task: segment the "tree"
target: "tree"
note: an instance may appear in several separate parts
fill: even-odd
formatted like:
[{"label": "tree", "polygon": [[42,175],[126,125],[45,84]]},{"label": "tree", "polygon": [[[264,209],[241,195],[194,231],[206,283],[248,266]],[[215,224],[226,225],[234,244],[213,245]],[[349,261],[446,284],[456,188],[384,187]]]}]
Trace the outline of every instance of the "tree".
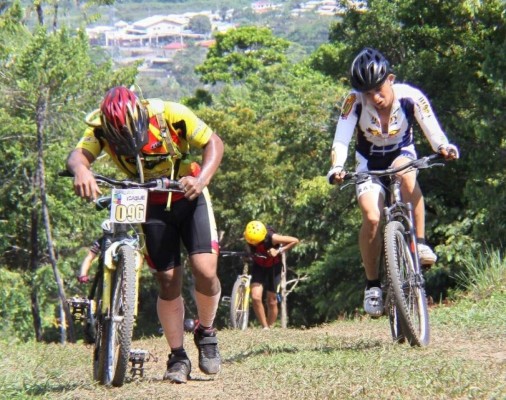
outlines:
[{"label": "tree", "polygon": [[288,41],[275,37],[268,28],[251,27],[245,26],[223,33],[217,33],[215,37],[217,43],[210,48],[206,60],[202,64],[196,67],[196,72],[200,75],[203,82],[214,84],[218,82],[235,82],[244,80],[249,75],[259,72],[262,68],[285,62],[287,57],[284,54],[289,45]]},{"label": "tree", "polygon": [[[1,54],[0,92],[4,101],[0,110],[0,145],[3,152],[12,156],[3,159],[0,168],[2,172],[2,192],[9,195],[9,202],[3,203],[2,215],[30,215],[29,221],[2,226],[2,262],[14,269],[29,269],[28,282],[32,290],[32,306],[36,338],[41,341],[41,332],[37,288],[33,280],[41,266],[48,263],[52,266],[60,305],[60,319],[62,323],[61,341],[66,340],[65,320],[69,321],[70,315],[66,305],[63,284],[58,266],[58,254],[53,237],[53,228],[50,208],[59,222],[69,224],[66,228],[60,226],[61,232],[66,231],[67,237],[71,237],[72,215],[63,204],[72,195],[68,190],[66,195],[48,180],[48,176],[55,176],[57,170],[61,169],[72,140],[77,137],[76,128],[83,129],[82,119],[79,110],[88,107],[95,98],[117,79],[124,82],[134,82],[132,71],[124,70],[112,74],[110,62],[99,66],[94,63],[91,56],[87,38],[82,31],[73,36],[66,28],[50,34],[42,27],[35,27],[33,34],[24,27],[18,17],[17,6],[1,21],[6,28],[1,40],[5,50]],[[66,245],[76,246],[69,240]],[[69,340],[73,340],[71,330]]]},{"label": "tree", "polygon": [[[262,68],[257,73],[249,75],[242,85],[227,85],[220,94],[215,96],[211,105],[199,109],[200,116],[221,135],[225,144],[225,152],[220,171],[213,180],[213,203],[216,210],[218,227],[224,233],[220,244],[223,249],[243,249],[242,233],[245,225],[250,219],[259,219],[301,238],[301,243],[287,256],[287,266],[295,269],[300,276],[317,259],[334,233],[334,222],[337,212],[330,204],[335,200],[330,194],[332,187],[320,179],[328,168],[330,157],[330,146],[333,130],[334,103],[337,89],[330,79],[302,65],[290,65],[286,63]],[[294,323],[299,323],[302,312],[294,307],[300,299],[299,293],[306,284],[304,280],[289,297],[294,299],[290,311]],[[223,275],[223,293],[230,290],[234,281]],[[307,303],[298,303],[305,308]]]},{"label": "tree", "polygon": [[189,23],[189,29],[193,32],[199,34],[207,35],[211,33],[212,27],[210,19],[205,15],[196,15],[192,17],[191,16]]}]

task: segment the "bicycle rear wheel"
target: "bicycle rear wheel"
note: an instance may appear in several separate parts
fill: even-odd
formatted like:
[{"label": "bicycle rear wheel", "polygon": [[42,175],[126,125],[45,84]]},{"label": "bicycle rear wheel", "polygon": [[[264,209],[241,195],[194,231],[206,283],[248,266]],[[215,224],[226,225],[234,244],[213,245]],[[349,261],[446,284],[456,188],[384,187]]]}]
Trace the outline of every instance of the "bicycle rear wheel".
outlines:
[{"label": "bicycle rear wheel", "polygon": [[114,274],[113,289],[111,296],[111,309],[108,318],[105,323],[104,333],[106,344],[105,377],[105,384],[111,384],[118,387],[123,385],[129,361],[134,322],[135,302],[135,286],[136,282],[135,261],[135,254],[133,249],[126,245],[122,245],[118,251],[118,260],[116,264],[116,270]]},{"label": "bicycle rear wheel", "polygon": [[232,292],[231,300],[230,305],[230,324],[233,329],[245,330],[248,326],[249,314],[249,292],[250,290],[249,283],[246,279],[239,277],[234,284]]},{"label": "bicycle rear wheel", "polygon": [[416,272],[412,253],[408,245],[406,232],[403,224],[398,221],[390,221],[385,228],[385,246],[386,260],[389,282],[395,299],[396,313],[403,334],[411,346],[425,346],[429,344],[430,338],[430,333],[427,302],[422,274]]}]

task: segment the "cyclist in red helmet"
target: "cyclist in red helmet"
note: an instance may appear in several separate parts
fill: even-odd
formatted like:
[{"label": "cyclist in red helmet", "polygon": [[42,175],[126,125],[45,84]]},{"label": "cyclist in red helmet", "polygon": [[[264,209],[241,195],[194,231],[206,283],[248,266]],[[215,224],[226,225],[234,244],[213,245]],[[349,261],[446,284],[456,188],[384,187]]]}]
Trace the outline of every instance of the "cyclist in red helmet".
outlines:
[{"label": "cyclist in red helmet", "polygon": [[[178,383],[185,383],[190,375],[191,364],[184,348],[184,305],[181,293],[182,277],[180,246],[181,241],[188,252],[195,279],[195,296],[199,323],[194,332],[194,340],[199,352],[199,367],[205,374],[217,374],[222,366],[215,329],[213,325],[222,289],[217,274],[218,235],[213,212],[207,187],[219,167],[223,154],[223,143],[219,136],[215,133],[189,109],[182,104],[154,99],[140,100],[134,92],[121,85],[107,91],[99,109],[87,115],[86,121],[89,126],[74,150],[70,154],[67,160],[67,168],[74,176],[74,188],[77,196],[94,201],[101,192],[90,170],[92,164],[102,152],[107,153],[116,166],[129,177],[144,180],[165,177],[179,180],[184,189],[184,194],[149,193],[147,219],[143,226],[147,250],[147,261],[159,284],[159,295],[157,303],[157,313],[171,351],[163,379]],[[189,157],[191,148],[202,149],[202,166],[190,161]]]},{"label": "cyclist in red helmet", "polygon": [[[450,143],[441,128],[428,100],[420,90],[409,85],[396,83],[389,63],[382,53],[375,49],[365,47],[352,61],[350,81],[354,90],[345,99],[338,122],[332,148],[332,166],[327,175],[330,184],[342,183],[345,173],[344,167],[349,144],[356,131],[355,157],[357,166],[356,171],[397,167],[417,157],[413,132],[413,123],[417,122],[435,152],[441,153],[448,159],[459,158],[458,148]],[[383,208],[385,193],[381,183],[378,179],[371,179],[356,185],[356,192],[363,219],[359,235],[359,245],[366,276],[366,287],[364,295],[364,311],[373,316],[380,316],[383,312],[383,302],[378,267],[378,261],[381,249],[380,216]],[[401,187],[403,198],[413,204],[419,255],[423,265],[430,265],[435,263],[437,256],[425,242],[424,200],[416,178],[416,171],[403,174]]]}]

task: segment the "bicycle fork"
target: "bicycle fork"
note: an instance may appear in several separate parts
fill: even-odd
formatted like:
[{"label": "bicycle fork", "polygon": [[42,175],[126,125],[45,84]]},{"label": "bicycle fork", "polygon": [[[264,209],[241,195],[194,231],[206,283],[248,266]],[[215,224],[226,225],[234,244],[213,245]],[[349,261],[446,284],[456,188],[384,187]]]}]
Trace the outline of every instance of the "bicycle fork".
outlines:
[{"label": "bicycle fork", "polygon": [[[116,271],[117,249],[122,245],[127,245],[121,242],[113,242],[104,254],[103,289],[102,302],[101,307],[102,315],[110,316],[109,312],[111,305],[112,290],[114,273]],[[143,256],[137,249],[135,252],[135,273],[136,277],[135,292],[135,302],[134,317],[137,317],[138,311],[138,299],[140,283],[140,272],[143,262]]]},{"label": "bicycle fork", "polygon": [[385,218],[387,222],[397,219],[407,228],[405,234],[408,239],[409,250],[413,261],[414,273],[410,280],[415,279],[412,283],[419,287],[424,284],[423,277],[421,273],[421,269],[417,246],[416,231],[414,223],[415,220],[413,207],[410,202],[404,203],[402,199],[400,187],[402,182],[397,178],[393,178],[394,181],[391,187],[391,192],[388,204],[384,209]]}]

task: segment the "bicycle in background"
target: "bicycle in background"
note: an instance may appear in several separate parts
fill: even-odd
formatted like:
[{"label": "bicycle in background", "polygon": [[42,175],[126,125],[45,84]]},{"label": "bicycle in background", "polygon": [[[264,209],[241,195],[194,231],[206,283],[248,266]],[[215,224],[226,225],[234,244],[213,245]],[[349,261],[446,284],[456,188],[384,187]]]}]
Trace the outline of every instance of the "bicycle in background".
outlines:
[{"label": "bicycle in background", "polygon": [[347,173],[344,179],[348,181],[341,189],[351,184],[357,184],[372,177],[383,177],[385,181],[384,186],[387,193],[383,215],[384,222],[383,237],[384,244],[380,261],[380,270],[383,276],[384,293],[386,293],[385,306],[385,311],[388,315],[393,339],[397,342],[404,342],[406,339],[411,346],[427,346],[430,341],[430,330],[427,300],[425,290],[425,283],[417,248],[412,204],[403,202],[400,189],[401,183],[400,172],[407,172],[440,166],[445,164],[432,161],[443,158],[440,154],[433,154],[407,163],[399,167],[382,170],[375,170]]},{"label": "bicycle in background", "polygon": [[[104,237],[105,241],[97,270],[87,299],[70,299],[69,304],[75,317],[85,321],[85,338],[94,344],[93,359],[93,378],[102,385],[123,386],[129,362],[133,363],[131,370],[133,377],[137,374],[143,375],[143,362],[149,360],[149,352],[139,349],[131,349],[133,330],[138,309],[139,281],[141,268],[143,263],[143,251],[144,245],[139,224],[145,221],[146,207],[148,191],[163,191],[182,192],[180,185],[177,181],[162,178],[142,183],[127,180],[121,181],[94,174],[97,183],[112,188],[111,196],[102,197],[96,201],[96,210],[110,210],[110,219],[112,223],[112,234]],[[72,176],[66,171],[59,176]]]},{"label": "bicycle in background", "polygon": [[249,273],[249,263],[251,259],[251,254],[246,252],[228,251],[220,251],[220,256],[225,257],[230,257],[232,256],[241,258],[243,261],[243,269],[241,274],[237,276],[237,278],[234,284],[230,298],[230,309],[229,313],[230,321],[230,327],[234,329],[245,330],[248,326],[249,319],[251,282],[252,277]]}]

